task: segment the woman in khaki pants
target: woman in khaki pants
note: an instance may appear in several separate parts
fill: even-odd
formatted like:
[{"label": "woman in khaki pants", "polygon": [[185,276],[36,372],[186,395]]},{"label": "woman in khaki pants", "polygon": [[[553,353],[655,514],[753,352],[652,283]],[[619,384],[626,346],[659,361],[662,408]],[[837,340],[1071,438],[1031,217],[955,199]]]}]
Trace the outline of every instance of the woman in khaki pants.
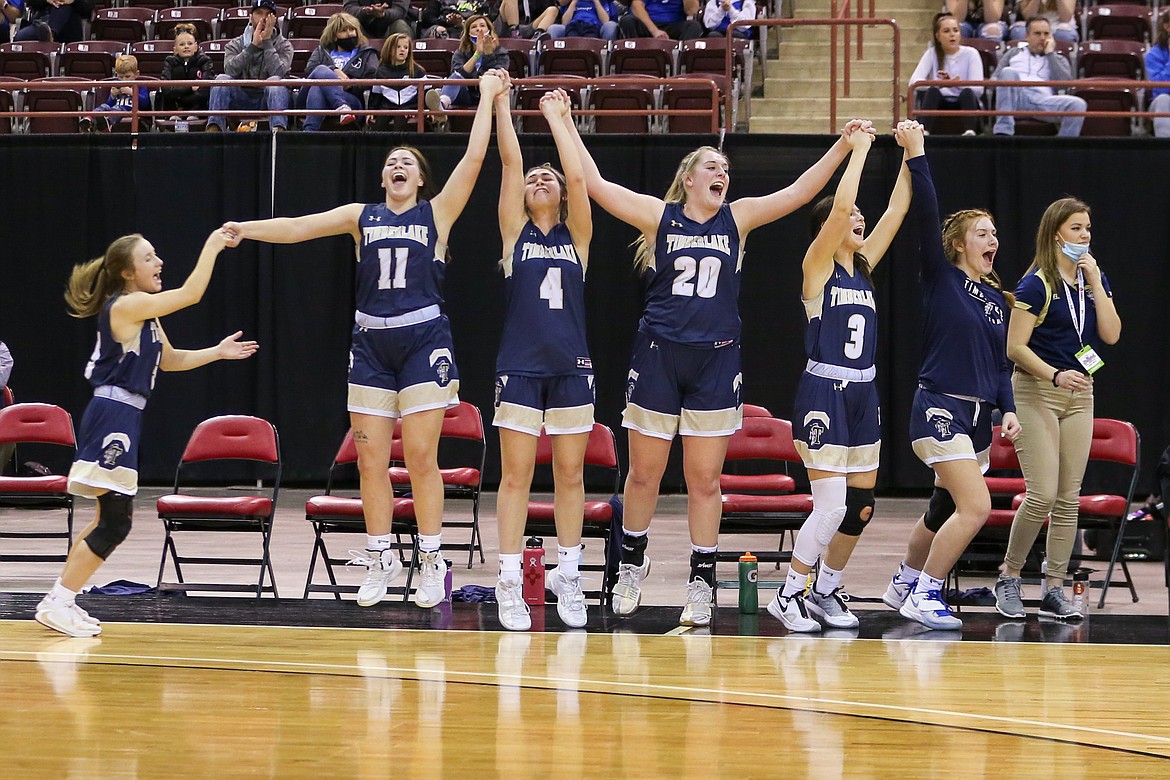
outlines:
[{"label": "woman in khaki pants", "polygon": [[1028,492],[1014,519],[1002,571],[995,587],[997,612],[1009,618],[1026,617],[1021,595],[1021,570],[1027,554],[1045,521],[1049,521],[1046,577],[1039,615],[1061,619],[1083,618],[1062,589],[1077,530],[1078,498],[1092,438],[1094,407],[1092,374],[1103,366],[1098,348],[1117,343],[1122,328],[1107,280],[1089,250],[1091,225],[1089,207],[1075,198],[1063,198],[1048,206],[1037,230],[1035,258],[1016,290],[1016,302],[1008,328],[1008,356],[1015,364],[1013,384],[1021,432],[1015,443]]}]

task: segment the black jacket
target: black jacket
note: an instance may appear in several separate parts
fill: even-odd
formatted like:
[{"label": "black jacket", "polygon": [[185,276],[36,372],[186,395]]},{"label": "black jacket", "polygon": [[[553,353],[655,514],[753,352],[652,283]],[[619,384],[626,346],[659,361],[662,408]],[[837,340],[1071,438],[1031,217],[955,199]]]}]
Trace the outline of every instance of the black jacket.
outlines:
[{"label": "black jacket", "polygon": [[[200,49],[188,59],[184,59],[172,53],[165,59],[161,76],[162,80],[211,80],[215,79],[214,62]],[[206,107],[208,103],[209,87],[202,87],[198,92],[187,86],[165,86],[161,88],[164,110],[188,108]]]}]

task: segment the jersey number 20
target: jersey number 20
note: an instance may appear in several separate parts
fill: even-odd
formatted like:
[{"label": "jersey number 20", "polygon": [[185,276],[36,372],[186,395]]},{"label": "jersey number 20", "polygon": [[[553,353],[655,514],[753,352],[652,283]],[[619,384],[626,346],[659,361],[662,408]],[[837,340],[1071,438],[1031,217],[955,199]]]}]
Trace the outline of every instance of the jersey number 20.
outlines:
[{"label": "jersey number 20", "polygon": [[672,294],[681,296],[692,297],[697,294],[700,298],[713,298],[716,294],[721,264],[720,258],[713,256],[705,257],[698,261],[691,257],[677,257],[673,265],[680,273],[672,285]]},{"label": "jersey number 20", "polygon": [[408,249],[404,247],[391,248],[382,248],[378,250],[379,267],[380,271],[378,283],[378,289],[401,289],[406,287],[406,276]]}]

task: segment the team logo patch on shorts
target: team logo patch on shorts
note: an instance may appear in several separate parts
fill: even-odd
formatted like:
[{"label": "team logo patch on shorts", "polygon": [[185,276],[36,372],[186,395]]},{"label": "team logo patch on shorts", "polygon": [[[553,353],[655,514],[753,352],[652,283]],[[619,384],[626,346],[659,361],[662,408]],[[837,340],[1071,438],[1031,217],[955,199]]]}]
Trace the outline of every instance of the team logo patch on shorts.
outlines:
[{"label": "team logo patch on shorts", "polygon": [[450,351],[446,349],[439,349],[432,352],[430,358],[430,363],[435,370],[439,386],[445,386],[450,382],[452,366],[453,364]]},{"label": "team logo patch on shorts", "polygon": [[115,468],[119,459],[129,450],[130,444],[129,437],[123,433],[111,433],[104,438],[100,461],[100,465],[106,468]]},{"label": "team logo patch on shorts", "polygon": [[804,424],[807,430],[808,442],[810,448],[815,449],[823,445],[823,438],[830,426],[830,421],[828,415],[823,412],[813,411],[805,415]]},{"label": "team logo patch on shorts", "polygon": [[951,429],[953,421],[953,415],[945,409],[934,407],[926,409],[926,416],[929,424],[934,427],[940,439],[950,439],[954,435]]},{"label": "team logo patch on shorts", "polygon": [[508,379],[508,375],[500,375],[496,380],[494,394],[494,408],[498,409],[500,407],[501,395],[506,386]]},{"label": "team logo patch on shorts", "polygon": [[630,370],[627,382],[625,399],[627,404],[629,404],[635,389],[635,387],[639,377],[639,373],[634,370]]}]

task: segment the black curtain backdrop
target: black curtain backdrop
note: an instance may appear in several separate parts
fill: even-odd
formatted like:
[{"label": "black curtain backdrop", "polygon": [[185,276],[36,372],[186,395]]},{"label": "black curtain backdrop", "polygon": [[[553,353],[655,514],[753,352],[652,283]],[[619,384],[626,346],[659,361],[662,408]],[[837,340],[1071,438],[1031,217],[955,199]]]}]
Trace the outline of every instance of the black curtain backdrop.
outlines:
[{"label": "black curtain backdrop", "polygon": [[[6,232],[0,300],[0,335],[16,358],[11,385],[20,400],[60,403],[79,420],[90,392],[81,372],[94,344],[94,322],[69,318],[61,295],[72,264],[99,255],[115,236],[138,231],[152,241],[165,262],[164,285],[174,288],[186,277],[208,232],[224,221],[304,214],[355,201],[380,201],[380,162],[397,140],[422,146],[440,183],[459,161],[464,137],[349,134],[300,134],[266,135],[145,135],[131,151],[127,136],[62,137],[10,136],[0,138]],[[143,483],[167,484],[192,427],[215,413],[251,413],[273,420],[280,432],[288,483],[319,486],[347,424],[345,386],[353,303],[353,246],[347,237],[290,245],[247,244],[222,255],[203,302],[162,322],[174,346],[204,347],[239,329],[262,345],[250,362],[220,362],[192,372],[162,375],[146,413],[141,469]],[[1094,252],[1110,278],[1124,325],[1122,341],[1102,354],[1107,364],[1097,377],[1097,415],[1133,420],[1143,437],[1143,478],[1150,484],[1158,454],[1170,440],[1170,400],[1160,377],[1170,358],[1165,302],[1170,296],[1170,191],[1163,182],[1170,146],[1155,139],[928,139],[928,151],[944,213],[966,207],[986,207],[996,216],[1001,246],[996,270],[1012,288],[1030,261],[1036,225],[1048,202],[1070,193],[1093,206]],[[808,242],[807,207],[749,236],[742,279],[744,399],[788,417],[803,362],[799,264]],[[489,430],[487,481],[498,480],[498,444],[490,425],[495,359],[503,309],[502,282],[496,267],[501,251],[496,212],[500,161],[491,150],[471,200],[452,233],[446,309],[452,323],[464,398],[482,409]],[[888,491],[926,489],[931,473],[912,455],[905,431],[920,358],[920,293],[914,244],[901,235],[875,273],[880,317],[878,364],[885,442],[879,486]],[[594,206],[595,231],[587,289],[589,340],[597,376],[598,420],[619,428],[629,352],[641,308],[641,286],[631,269],[633,230]],[[732,162],[731,198],[760,195],[788,185],[831,145],[831,137],[728,136],[724,146]],[[640,192],[663,194],[682,155],[710,138],[677,136],[594,137],[586,140],[604,176]],[[871,151],[857,202],[872,226],[884,209],[899,168],[901,150],[885,137]],[[555,149],[547,136],[523,137],[526,164],[555,160]],[[677,452],[664,481],[664,491],[682,487]]]}]

